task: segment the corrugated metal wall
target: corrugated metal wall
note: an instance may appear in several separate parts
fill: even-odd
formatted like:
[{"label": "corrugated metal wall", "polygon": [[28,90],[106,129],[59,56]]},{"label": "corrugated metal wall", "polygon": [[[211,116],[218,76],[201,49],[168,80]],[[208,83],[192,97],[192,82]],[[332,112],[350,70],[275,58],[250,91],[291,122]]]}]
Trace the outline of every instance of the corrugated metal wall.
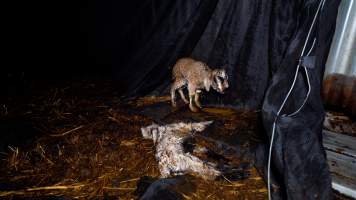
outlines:
[{"label": "corrugated metal wall", "polygon": [[340,4],[335,33],[326,65],[325,76],[335,73],[343,74],[356,76],[356,4],[355,0],[342,0]]},{"label": "corrugated metal wall", "polygon": [[335,33],[326,65],[323,87],[323,97],[325,104],[344,108],[345,112],[351,113],[356,115],[356,4],[355,0],[342,0],[340,4]]}]

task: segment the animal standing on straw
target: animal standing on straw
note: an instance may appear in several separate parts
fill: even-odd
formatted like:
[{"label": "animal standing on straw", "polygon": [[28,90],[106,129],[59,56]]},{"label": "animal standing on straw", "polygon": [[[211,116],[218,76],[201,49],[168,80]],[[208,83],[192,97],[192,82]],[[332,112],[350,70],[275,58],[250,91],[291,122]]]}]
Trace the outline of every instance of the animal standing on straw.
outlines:
[{"label": "animal standing on straw", "polygon": [[[225,89],[229,88],[227,72],[223,69],[213,69],[209,68],[207,64],[200,61],[197,61],[191,58],[180,58],[176,63],[173,68],[172,73],[172,78],[174,81],[171,87],[171,98],[172,106],[176,108],[176,90],[178,90],[181,97],[183,101],[187,104],[189,103],[189,107],[191,111],[196,112],[199,110],[196,106],[203,108],[199,100],[199,96],[203,89],[209,91],[211,87],[218,92],[223,94]],[[189,97],[189,101],[186,99],[182,89],[185,87],[189,88],[188,89]]]},{"label": "animal standing on straw", "polygon": [[156,147],[156,151],[155,156],[159,164],[159,168],[162,178],[166,178],[172,175],[182,175],[188,173],[195,173],[206,179],[214,179],[222,173],[215,168],[215,164],[207,162],[201,161],[198,157],[194,156],[188,152],[185,152],[182,144],[184,140],[194,131],[200,132],[204,130],[213,121],[205,121],[207,122],[193,123],[175,123],[162,126],[155,124],[142,128],[141,127],[141,132],[144,138],[148,139],[152,139]]}]

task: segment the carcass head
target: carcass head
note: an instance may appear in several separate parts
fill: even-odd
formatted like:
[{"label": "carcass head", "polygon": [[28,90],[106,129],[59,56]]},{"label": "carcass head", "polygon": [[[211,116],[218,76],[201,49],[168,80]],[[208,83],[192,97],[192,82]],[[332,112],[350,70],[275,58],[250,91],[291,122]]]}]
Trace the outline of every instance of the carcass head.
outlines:
[{"label": "carcass head", "polygon": [[159,137],[159,125],[155,124],[152,124],[152,125],[145,127],[141,128],[141,132],[143,137],[146,139],[152,139],[154,143],[156,143]]}]

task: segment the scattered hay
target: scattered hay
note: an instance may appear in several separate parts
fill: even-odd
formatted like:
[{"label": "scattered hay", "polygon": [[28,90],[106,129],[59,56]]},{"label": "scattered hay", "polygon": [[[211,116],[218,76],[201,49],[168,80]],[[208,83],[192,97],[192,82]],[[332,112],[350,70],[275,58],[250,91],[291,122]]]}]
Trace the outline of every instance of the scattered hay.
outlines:
[{"label": "scattered hay", "polygon": [[[152,123],[152,119],[130,112],[130,108],[120,103],[110,90],[94,95],[85,91],[102,91],[98,85],[83,84],[76,87],[57,87],[36,95],[32,100],[24,105],[8,110],[5,117],[12,117],[21,116],[30,121],[42,134],[38,136],[29,144],[16,147],[12,146],[0,155],[0,198],[61,196],[78,199],[88,199],[96,197],[113,197],[121,199],[137,199],[135,192],[139,179],[144,176],[159,177],[159,171],[154,155],[153,143],[142,138],[140,134],[141,127]],[[209,181],[194,177],[189,179],[196,188],[179,191],[185,199],[266,199],[267,193],[264,182],[253,168],[250,178],[239,181],[231,181],[227,179],[218,181]],[[148,97],[133,101],[129,104],[136,108],[153,104],[159,102],[168,102],[170,97]],[[236,130],[236,124],[231,116],[235,114],[229,110],[222,115],[226,118],[225,124],[228,130]],[[211,109],[206,111],[218,116],[222,112]]]}]

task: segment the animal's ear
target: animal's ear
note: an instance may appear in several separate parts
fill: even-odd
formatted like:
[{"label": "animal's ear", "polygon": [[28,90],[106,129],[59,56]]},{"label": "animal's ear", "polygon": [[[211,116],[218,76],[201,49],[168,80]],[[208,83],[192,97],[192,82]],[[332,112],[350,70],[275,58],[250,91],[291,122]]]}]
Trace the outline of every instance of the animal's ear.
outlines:
[{"label": "animal's ear", "polygon": [[212,72],[213,77],[217,76],[219,73],[219,69],[214,69]]},{"label": "animal's ear", "polygon": [[154,130],[158,130],[159,126],[156,124],[152,124],[152,125],[145,127],[141,128],[141,132],[143,137],[147,139],[153,139],[153,134]]},{"label": "animal's ear", "polygon": [[155,145],[156,143],[157,142],[159,137],[159,133],[158,128],[155,128],[151,130],[152,138],[152,139]]},{"label": "animal's ear", "polygon": [[152,139],[151,135],[152,125],[149,126],[145,127],[143,127],[141,128],[141,132],[142,136],[146,139]]}]

